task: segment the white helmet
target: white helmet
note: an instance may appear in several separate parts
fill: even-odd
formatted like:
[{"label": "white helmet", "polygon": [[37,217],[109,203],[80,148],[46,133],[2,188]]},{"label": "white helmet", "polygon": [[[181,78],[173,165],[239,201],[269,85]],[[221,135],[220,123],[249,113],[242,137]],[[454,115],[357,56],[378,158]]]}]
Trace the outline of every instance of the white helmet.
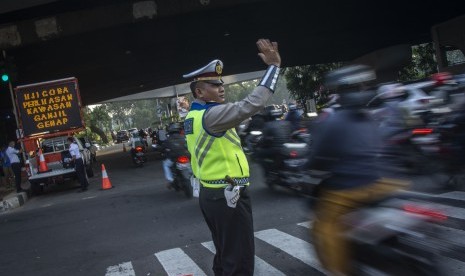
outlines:
[{"label": "white helmet", "polygon": [[402,84],[398,83],[393,83],[395,84],[389,84],[383,85],[379,87],[377,92],[378,96],[382,99],[393,99],[401,97],[403,97],[406,93],[404,88]]}]

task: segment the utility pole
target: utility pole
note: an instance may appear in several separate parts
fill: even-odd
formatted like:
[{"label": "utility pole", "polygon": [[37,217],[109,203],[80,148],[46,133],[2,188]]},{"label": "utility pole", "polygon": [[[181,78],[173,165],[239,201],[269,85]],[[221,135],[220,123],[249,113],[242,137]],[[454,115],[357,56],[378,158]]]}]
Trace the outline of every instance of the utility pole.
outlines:
[{"label": "utility pole", "polygon": [[[14,95],[13,88],[11,80],[11,76],[9,79],[8,77],[8,85],[13,109],[13,113],[15,118],[16,126],[17,127],[15,132],[16,136],[21,142],[21,148],[24,149],[24,144],[22,140],[23,136],[23,131],[19,127],[19,120],[18,116],[16,103]],[[2,50],[2,55],[4,60],[6,61],[7,59],[7,55],[5,50]],[[23,154],[23,160],[27,160],[26,158],[26,154],[23,149],[22,156]],[[11,72],[7,72],[10,73],[11,75]]]}]

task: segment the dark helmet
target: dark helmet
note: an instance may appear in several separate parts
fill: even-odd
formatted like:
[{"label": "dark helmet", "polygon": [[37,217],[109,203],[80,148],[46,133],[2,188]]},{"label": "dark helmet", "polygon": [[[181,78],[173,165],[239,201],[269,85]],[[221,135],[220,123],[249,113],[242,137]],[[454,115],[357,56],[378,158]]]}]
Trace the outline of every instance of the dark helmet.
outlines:
[{"label": "dark helmet", "polygon": [[168,133],[180,133],[182,129],[182,127],[181,123],[177,122],[173,122],[175,123],[171,123],[168,127]]},{"label": "dark helmet", "polygon": [[376,79],[376,75],[373,69],[368,66],[364,65],[348,65],[350,66],[345,66],[327,73],[325,77],[325,85],[328,89],[332,90],[337,89],[337,90],[346,88],[357,87],[365,83],[367,83]]},{"label": "dark helmet", "polygon": [[265,108],[266,114],[270,119],[274,119],[279,118],[283,115],[283,111],[279,107],[274,105],[270,105]]},{"label": "dark helmet", "polygon": [[336,90],[340,97],[338,101],[342,107],[349,107],[356,108],[365,106],[376,94],[376,91],[366,91],[366,85],[377,78],[374,71],[371,67],[364,65],[348,65],[350,66],[345,66],[330,72],[325,76],[325,86],[331,90]]}]

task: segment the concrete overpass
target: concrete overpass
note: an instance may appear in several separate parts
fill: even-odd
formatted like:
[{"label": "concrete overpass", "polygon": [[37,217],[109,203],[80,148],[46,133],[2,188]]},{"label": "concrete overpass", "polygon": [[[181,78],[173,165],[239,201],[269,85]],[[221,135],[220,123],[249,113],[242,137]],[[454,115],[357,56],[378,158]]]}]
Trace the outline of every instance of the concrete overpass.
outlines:
[{"label": "concrete overpass", "polygon": [[[182,74],[205,64],[216,57],[225,62],[224,75],[232,75],[265,69],[256,54],[255,41],[261,37],[268,37],[279,42],[284,66],[290,66],[339,61],[349,61],[378,49],[400,44],[414,44],[431,41],[430,31],[432,26],[465,13],[465,6],[462,1],[448,0],[441,1],[423,0],[361,1],[257,0],[71,0],[64,1],[51,0],[1,0],[0,5],[0,49],[5,50],[8,56],[13,57],[18,73],[14,86],[74,76],[78,78],[84,104],[90,104],[183,83]],[[11,105],[3,84],[0,88],[0,108]]]}]

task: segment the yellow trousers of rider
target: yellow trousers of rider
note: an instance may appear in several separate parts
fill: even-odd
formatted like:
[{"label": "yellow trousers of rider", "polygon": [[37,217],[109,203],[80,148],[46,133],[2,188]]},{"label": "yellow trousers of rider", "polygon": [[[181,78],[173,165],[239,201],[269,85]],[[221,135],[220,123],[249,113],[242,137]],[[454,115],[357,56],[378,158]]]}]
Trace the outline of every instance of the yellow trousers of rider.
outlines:
[{"label": "yellow trousers of rider", "polygon": [[353,210],[358,208],[368,203],[381,199],[394,192],[406,188],[410,182],[396,179],[381,178],[375,183],[360,187],[350,189],[334,190],[322,189],[315,211],[316,218],[313,225],[313,241],[316,252],[324,268],[332,275],[351,275],[351,264],[350,245],[345,239],[343,234],[349,226],[341,221],[342,217]]}]

